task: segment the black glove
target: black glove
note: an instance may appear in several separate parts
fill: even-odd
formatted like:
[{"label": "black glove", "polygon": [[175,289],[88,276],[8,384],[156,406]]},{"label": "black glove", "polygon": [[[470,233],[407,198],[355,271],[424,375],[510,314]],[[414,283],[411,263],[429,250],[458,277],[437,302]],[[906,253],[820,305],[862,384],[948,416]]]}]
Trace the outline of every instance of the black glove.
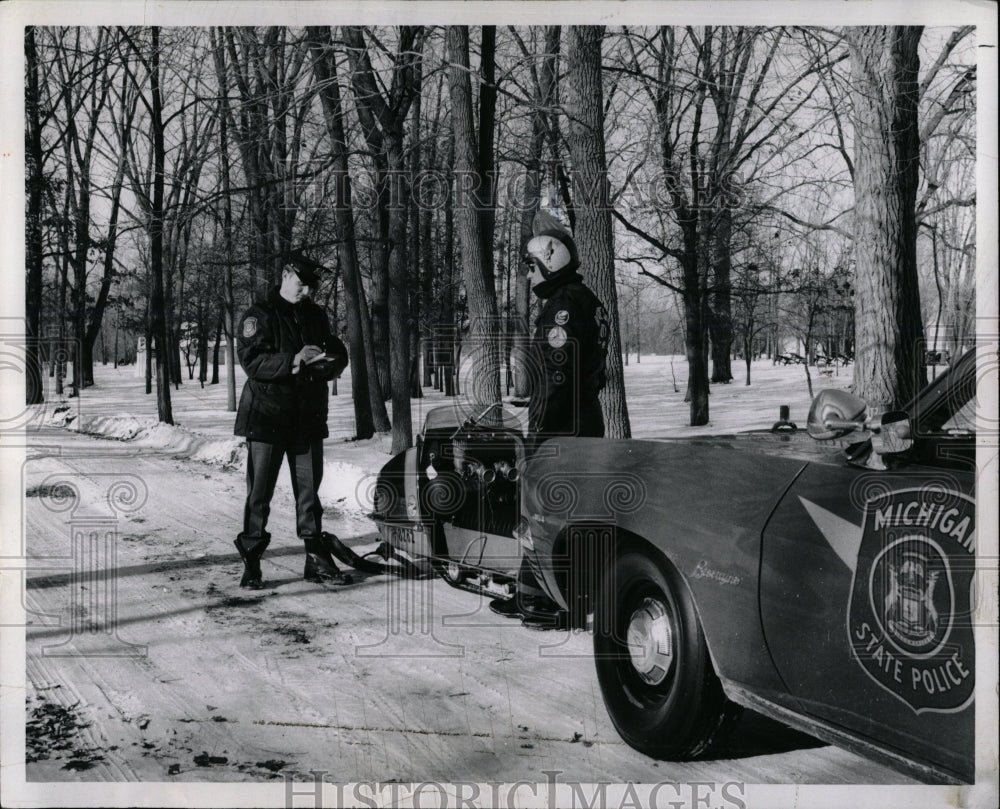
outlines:
[{"label": "black glove", "polygon": [[293,362],[293,374],[301,371],[305,364],[315,357],[323,353],[322,349],[314,345],[305,345],[298,353],[294,355]]},{"label": "black glove", "polygon": [[310,378],[324,380],[324,381],[339,377],[348,364],[348,354],[345,346],[339,339],[331,335],[324,343],[324,349],[325,357],[306,366]]}]

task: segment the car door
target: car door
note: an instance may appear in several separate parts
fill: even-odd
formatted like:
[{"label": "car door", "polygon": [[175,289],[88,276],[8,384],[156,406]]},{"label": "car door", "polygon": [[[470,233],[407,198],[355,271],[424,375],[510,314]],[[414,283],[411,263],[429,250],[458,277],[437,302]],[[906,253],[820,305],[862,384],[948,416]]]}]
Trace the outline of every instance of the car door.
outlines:
[{"label": "car door", "polygon": [[807,465],[789,488],[764,528],[762,549],[761,612],[764,633],[778,672],[804,712],[918,761],[935,764],[966,780],[973,778],[975,652],[971,621],[975,551],[974,471],[969,430],[953,428],[940,414],[917,423],[930,410],[927,398],[910,408],[915,421],[913,450],[890,462],[890,469],[872,469],[864,464],[872,451],[861,449],[852,464],[843,455]]}]

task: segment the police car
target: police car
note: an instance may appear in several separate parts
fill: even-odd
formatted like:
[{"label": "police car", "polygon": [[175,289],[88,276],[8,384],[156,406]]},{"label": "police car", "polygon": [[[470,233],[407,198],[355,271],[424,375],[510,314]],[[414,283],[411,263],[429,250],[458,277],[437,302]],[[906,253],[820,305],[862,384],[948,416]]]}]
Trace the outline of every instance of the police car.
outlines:
[{"label": "police car", "polygon": [[974,778],[975,647],[973,625],[976,548],[976,355],[971,350],[928,386],[903,410],[866,418],[864,402],[843,391],[822,391],[813,401],[807,429],[688,440],[552,439],[525,467],[521,540],[536,576],[553,599],[580,617],[591,612],[597,675],[608,711],[625,742],[657,758],[686,758],[701,753],[731,725],[737,706],[746,706],[826,740],[880,760],[927,781],[966,782]]},{"label": "police car", "polygon": [[449,408],[431,411],[417,445],[388,463],[380,476],[374,516],[389,544],[432,567],[454,585],[500,595],[511,593],[522,553],[547,594],[571,614],[571,625],[592,630],[599,685],[613,724],[627,744],[656,759],[685,759],[701,754],[724,735],[744,706],[930,782],[971,782],[974,778],[976,486],[976,355],[971,350],[923,390],[904,410],[871,417],[862,401],[842,391],[822,391],[814,400],[806,427],[690,440],[556,438],[546,442],[526,461],[516,419],[498,409],[480,419],[457,419]]}]

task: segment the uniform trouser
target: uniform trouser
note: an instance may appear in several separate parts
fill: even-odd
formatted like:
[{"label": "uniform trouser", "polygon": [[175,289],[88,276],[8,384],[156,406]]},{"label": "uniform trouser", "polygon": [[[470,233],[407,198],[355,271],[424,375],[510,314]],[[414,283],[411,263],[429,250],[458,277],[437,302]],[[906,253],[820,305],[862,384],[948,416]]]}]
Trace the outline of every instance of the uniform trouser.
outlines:
[{"label": "uniform trouser", "polygon": [[244,535],[247,540],[264,537],[274,489],[283,459],[287,457],[296,509],[297,536],[301,539],[321,536],[322,507],[318,497],[318,489],[322,480],[323,466],[322,440],[296,445],[280,440],[275,443],[248,441],[247,482],[247,495],[244,512]]}]

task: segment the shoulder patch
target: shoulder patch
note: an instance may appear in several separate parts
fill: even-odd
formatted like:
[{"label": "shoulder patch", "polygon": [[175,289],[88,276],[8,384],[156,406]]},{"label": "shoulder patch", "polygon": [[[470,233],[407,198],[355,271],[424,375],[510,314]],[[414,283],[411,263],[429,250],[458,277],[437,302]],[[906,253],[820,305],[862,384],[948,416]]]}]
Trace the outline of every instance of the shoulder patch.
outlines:
[{"label": "shoulder patch", "polygon": [[547,336],[547,341],[550,346],[556,349],[561,348],[567,343],[567,332],[560,326],[555,326],[548,331]]},{"label": "shoulder patch", "polygon": [[258,324],[256,317],[251,316],[246,318],[243,323],[242,334],[243,338],[250,338],[256,333]]},{"label": "shoulder patch", "polygon": [[554,322],[558,325],[565,325],[569,320],[569,312],[564,309],[557,312],[554,317]]}]

